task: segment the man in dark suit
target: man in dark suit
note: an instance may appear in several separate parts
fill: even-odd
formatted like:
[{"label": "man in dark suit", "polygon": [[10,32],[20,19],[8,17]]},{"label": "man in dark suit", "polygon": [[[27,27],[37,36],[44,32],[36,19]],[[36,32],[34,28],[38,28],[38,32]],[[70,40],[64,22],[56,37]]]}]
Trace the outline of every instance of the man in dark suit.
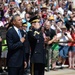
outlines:
[{"label": "man in dark suit", "polygon": [[45,54],[46,56],[46,52],[44,48],[44,42],[43,33],[41,31],[40,22],[39,24],[40,21],[37,16],[35,16],[31,18],[30,21],[33,27],[31,28],[33,29],[28,32],[28,37],[31,49],[31,55],[30,59],[31,65],[31,75],[44,75],[44,70],[46,61]]},{"label": "man in dark suit", "polygon": [[19,29],[22,25],[22,21],[19,15],[18,14],[14,16],[13,16],[11,21],[13,25],[12,26],[12,27],[8,29],[6,36],[7,44],[8,48],[7,61],[8,71],[8,75],[23,75],[23,71],[25,67],[26,69],[27,64],[26,63],[25,50],[25,45],[24,44],[25,40],[24,36],[23,31]]}]

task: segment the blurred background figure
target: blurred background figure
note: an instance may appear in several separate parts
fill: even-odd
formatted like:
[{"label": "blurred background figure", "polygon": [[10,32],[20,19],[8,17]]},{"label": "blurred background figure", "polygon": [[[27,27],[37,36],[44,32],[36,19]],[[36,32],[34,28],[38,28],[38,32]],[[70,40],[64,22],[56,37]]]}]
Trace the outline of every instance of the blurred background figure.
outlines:
[{"label": "blurred background figure", "polygon": [[30,46],[28,38],[27,26],[27,22],[24,22],[22,26],[22,28],[24,32],[24,36],[26,40],[25,41],[25,49],[26,57],[27,67],[24,71],[24,74],[26,75],[30,73]]},{"label": "blurred background figure", "polygon": [[[1,32],[0,35],[0,61],[1,63],[1,59],[2,47],[2,43]],[[2,65],[0,65],[0,72],[2,73],[3,72],[2,67]]]}]

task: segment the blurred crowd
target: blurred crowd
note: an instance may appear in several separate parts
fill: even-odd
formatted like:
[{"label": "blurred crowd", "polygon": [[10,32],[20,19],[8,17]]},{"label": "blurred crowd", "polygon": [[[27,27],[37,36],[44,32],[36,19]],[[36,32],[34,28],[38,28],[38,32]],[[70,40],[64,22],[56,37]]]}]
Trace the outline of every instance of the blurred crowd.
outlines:
[{"label": "blurred crowd", "polygon": [[[17,0],[18,1],[14,0],[16,1],[8,0],[10,1],[4,0],[1,2],[0,3],[0,26],[4,26],[2,27],[7,26],[9,25],[7,25],[10,21],[12,16],[16,14],[19,14],[21,17],[24,23],[24,21],[29,21],[30,17],[32,17],[34,14],[39,16],[40,20],[41,20],[40,23],[41,25],[45,25],[44,24],[47,19],[50,20],[52,20],[55,25],[57,26],[61,27],[60,25],[64,24],[69,30],[70,26],[71,25],[67,25],[70,24],[66,22],[73,20],[71,19],[74,18],[74,12],[75,12],[73,7],[72,9],[72,5],[74,3],[70,0],[49,0],[48,4],[46,0],[41,0],[40,3],[36,1],[27,0],[29,1],[21,0],[23,1]],[[53,25],[51,26],[54,28],[55,30],[55,26],[53,27]]]},{"label": "blurred crowd", "polygon": [[[36,17],[37,15],[40,20],[40,24],[42,28],[41,29],[43,33],[44,38],[46,38],[45,43],[48,40],[52,40],[50,41],[46,44],[46,49],[49,50],[50,50],[50,55],[49,53],[50,61],[49,61],[52,65],[52,69],[55,70],[55,66],[57,65],[61,65],[61,66],[65,65],[65,63],[68,56],[69,62],[69,68],[74,69],[75,69],[74,65],[75,63],[75,42],[74,44],[75,38],[75,8],[73,8],[73,4],[72,0],[50,0],[48,1],[44,0],[40,0],[40,2],[36,1],[27,0],[29,1],[21,0],[22,1],[18,0],[13,0],[15,1],[7,0],[9,1],[5,0],[2,1],[0,0],[1,1],[0,4],[0,27],[6,27],[8,29],[10,28],[12,24],[9,23],[13,23],[11,21],[12,16],[16,14],[19,14],[22,20],[22,22],[27,24],[26,27],[26,31],[28,32],[32,27],[30,21],[29,23],[30,18],[34,16],[35,15]],[[52,43],[55,42],[57,43]],[[70,41],[72,42],[69,42]]]}]

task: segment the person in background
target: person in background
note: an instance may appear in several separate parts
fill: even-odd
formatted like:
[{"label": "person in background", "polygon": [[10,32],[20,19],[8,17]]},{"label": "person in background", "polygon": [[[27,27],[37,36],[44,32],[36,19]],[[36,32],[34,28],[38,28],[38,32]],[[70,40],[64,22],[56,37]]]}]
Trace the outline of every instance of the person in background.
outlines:
[{"label": "person in background", "polygon": [[[55,52],[55,50],[51,50],[55,48],[52,48],[53,43],[56,40],[56,33],[55,30],[52,29],[51,27],[50,21],[46,21],[45,28],[46,30],[45,29],[46,38],[49,37],[49,40],[47,41],[47,46],[46,49],[48,50],[49,53],[49,56],[50,56],[49,60],[51,64],[51,68],[52,70],[56,70],[56,60],[57,60],[57,55],[58,55],[58,52],[57,51]],[[56,54],[55,54],[56,53]],[[48,54],[47,54],[48,55]]]},{"label": "person in background", "polygon": [[[75,64],[75,43],[70,43],[69,46],[70,46],[69,53],[69,68],[71,69],[75,69],[74,62]],[[71,26],[70,30],[71,28],[71,36],[74,42],[75,40],[75,14],[73,14]]]},{"label": "person in background", "polygon": [[0,19],[1,21],[4,17],[4,6],[1,2],[0,4]]},{"label": "person in background", "polygon": [[[1,61],[1,57],[2,47],[2,43],[1,32],[0,35],[0,59]],[[0,70],[1,74],[3,71],[1,67],[1,64],[0,66]]]},{"label": "person in background", "polygon": [[62,25],[61,29],[62,31],[61,32],[57,34],[57,37],[60,43],[61,42],[60,44],[59,42],[59,58],[58,63],[61,63],[61,67],[64,67],[66,60],[66,59],[68,56],[68,52],[69,48],[68,43],[63,43],[66,42],[71,41],[71,36],[69,32],[68,33],[67,29],[65,25]]},{"label": "person in background", "polygon": [[26,31],[27,27],[27,22],[24,22],[22,26],[22,28],[24,32],[24,36],[26,40],[25,41],[25,49],[26,57],[27,67],[24,72],[24,74],[28,74],[30,71],[30,57],[29,59],[30,55],[30,46],[28,38],[28,32]]},{"label": "person in background", "polygon": [[29,27],[32,25],[29,23],[30,17],[30,13],[26,12],[25,17],[22,21],[23,23],[26,22],[27,24],[26,31],[28,32],[29,31]]}]

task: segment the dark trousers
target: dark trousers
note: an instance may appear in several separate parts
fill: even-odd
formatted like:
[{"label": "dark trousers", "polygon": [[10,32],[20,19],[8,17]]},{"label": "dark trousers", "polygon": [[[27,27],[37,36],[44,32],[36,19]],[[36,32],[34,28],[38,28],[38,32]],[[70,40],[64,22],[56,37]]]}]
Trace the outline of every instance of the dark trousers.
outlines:
[{"label": "dark trousers", "polygon": [[2,46],[2,42],[0,42],[0,58],[1,58]]},{"label": "dark trousers", "polygon": [[31,67],[31,75],[44,75],[44,72],[45,64],[38,63],[34,63],[34,65],[32,62]]},{"label": "dark trousers", "polygon": [[29,61],[29,53],[26,53],[26,58],[27,66],[24,70],[24,74],[25,74],[29,73],[26,71],[28,70],[30,66]]},{"label": "dark trousers", "polygon": [[24,72],[23,67],[8,67],[8,75],[23,75]]},{"label": "dark trousers", "polygon": [[27,67],[29,66],[29,53],[26,53],[26,57]]}]

